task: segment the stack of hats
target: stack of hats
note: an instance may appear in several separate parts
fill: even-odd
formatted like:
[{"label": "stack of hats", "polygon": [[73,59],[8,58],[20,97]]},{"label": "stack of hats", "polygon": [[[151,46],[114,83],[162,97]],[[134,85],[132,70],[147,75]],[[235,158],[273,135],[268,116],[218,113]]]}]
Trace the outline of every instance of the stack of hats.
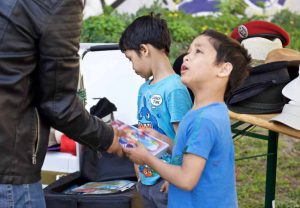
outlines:
[{"label": "stack of hats", "polygon": [[277,25],[270,22],[259,20],[254,20],[242,24],[238,26],[233,30],[231,34],[231,38],[235,39],[241,43],[248,51],[255,63],[258,60],[265,60],[268,53],[275,49],[282,48],[288,45],[290,41],[289,34],[282,28]]},{"label": "stack of hats", "polygon": [[[270,120],[280,122],[297,130],[300,130],[300,92],[299,94],[300,86],[300,74],[298,77],[290,82],[283,88],[282,93],[283,95],[289,99],[290,99],[289,103],[285,104],[281,113]],[[300,65],[299,67],[299,75],[300,73]]]},{"label": "stack of hats", "polygon": [[[252,68],[248,77],[237,89],[233,89],[226,98],[226,104],[231,111],[238,113],[257,114],[280,113],[287,102],[287,99],[282,94],[282,90],[287,83],[291,81],[290,68],[293,68],[289,60],[275,61],[271,61],[268,63],[265,61],[269,53],[277,49],[281,49],[290,43],[290,38],[288,33],[282,28],[277,25],[270,22],[259,20],[253,20],[255,21],[250,21],[237,26],[231,33],[231,38],[232,38],[240,42],[248,51],[252,58]],[[296,70],[298,70],[299,63],[297,66]]]}]

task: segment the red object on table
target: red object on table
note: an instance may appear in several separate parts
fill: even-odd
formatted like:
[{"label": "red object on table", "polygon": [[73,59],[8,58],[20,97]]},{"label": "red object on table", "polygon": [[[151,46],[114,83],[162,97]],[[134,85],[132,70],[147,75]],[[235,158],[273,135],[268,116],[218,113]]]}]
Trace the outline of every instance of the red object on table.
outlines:
[{"label": "red object on table", "polygon": [[65,135],[62,135],[61,138],[61,146],[60,151],[62,152],[66,152],[70,153],[75,156],[76,156],[76,145],[75,141],[71,139]]}]

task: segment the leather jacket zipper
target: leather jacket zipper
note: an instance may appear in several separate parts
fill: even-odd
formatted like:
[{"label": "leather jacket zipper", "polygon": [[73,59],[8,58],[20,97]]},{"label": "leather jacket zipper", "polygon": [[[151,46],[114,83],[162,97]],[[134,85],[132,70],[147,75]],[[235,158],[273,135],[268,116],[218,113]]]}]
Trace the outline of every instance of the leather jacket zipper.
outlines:
[{"label": "leather jacket zipper", "polygon": [[35,133],[35,142],[33,144],[33,150],[32,159],[32,163],[34,166],[37,162],[36,159],[39,145],[40,135],[40,120],[38,112],[36,108],[35,107],[35,112],[37,124],[37,127]]}]

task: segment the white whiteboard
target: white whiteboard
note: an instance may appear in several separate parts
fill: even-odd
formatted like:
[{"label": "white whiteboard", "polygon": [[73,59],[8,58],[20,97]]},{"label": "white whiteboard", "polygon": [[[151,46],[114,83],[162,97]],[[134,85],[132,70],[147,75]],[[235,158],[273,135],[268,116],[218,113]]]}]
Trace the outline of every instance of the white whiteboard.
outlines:
[{"label": "white whiteboard", "polygon": [[[117,106],[117,112],[114,112],[115,118],[123,121],[129,124],[136,124],[137,122],[136,116],[137,112],[137,100],[138,90],[140,86],[144,81],[141,77],[135,74],[132,68],[132,65],[122,52],[118,50],[109,51],[88,52],[80,63],[81,72],[83,75],[84,85],[87,95],[87,102],[86,109],[89,111],[92,106],[96,104],[99,101],[92,98],[100,98],[105,97]],[[80,56],[85,49],[93,45],[100,45],[94,43],[89,44],[85,43],[80,45]]]}]

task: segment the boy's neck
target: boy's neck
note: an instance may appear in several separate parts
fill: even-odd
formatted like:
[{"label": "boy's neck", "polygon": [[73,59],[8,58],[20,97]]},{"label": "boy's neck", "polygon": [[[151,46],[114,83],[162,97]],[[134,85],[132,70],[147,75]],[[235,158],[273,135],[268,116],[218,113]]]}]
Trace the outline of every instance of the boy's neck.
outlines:
[{"label": "boy's neck", "polygon": [[224,89],[221,88],[219,89],[215,87],[216,88],[211,88],[205,87],[207,88],[201,88],[204,90],[199,89],[193,94],[195,95],[193,109],[197,109],[208,105],[213,103],[220,102],[224,102]]},{"label": "boy's neck", "polygon": [[153,59],[151,66],[153,77],[153,81],[152,79],[151,84],[154,84],[171,75],[175,73],[169,61],[168,57],[164,54],[159,53],[154,55],[152,61]]}]

